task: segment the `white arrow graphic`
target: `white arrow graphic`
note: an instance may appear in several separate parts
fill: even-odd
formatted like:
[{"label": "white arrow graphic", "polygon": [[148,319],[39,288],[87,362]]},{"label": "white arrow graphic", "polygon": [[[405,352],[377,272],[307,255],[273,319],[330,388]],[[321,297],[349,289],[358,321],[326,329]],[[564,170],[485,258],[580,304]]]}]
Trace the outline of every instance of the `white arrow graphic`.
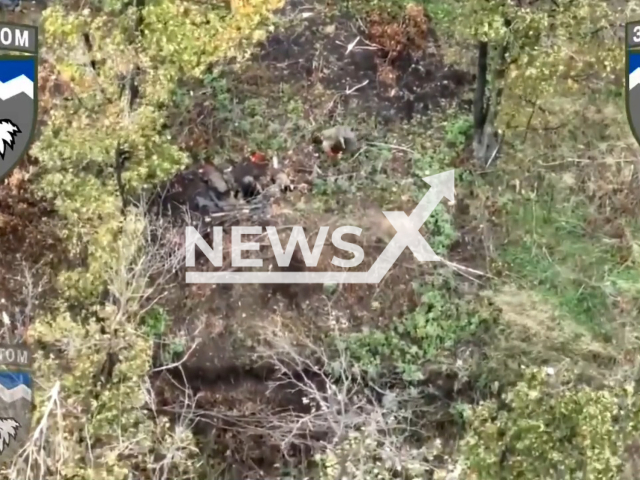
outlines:
[{"label": "white arrow graphic", "polygon": [[454,201],[454,169],[443,173],[422,178],[425,182],[431,185],[431,189],[425,194],[409,217],[402,211],[388,212],[383,212],[397,232],[391,241],[367,273],[371,277],[367,283],[378,283],[386,274],[405,248],[408,246],[419,262],[440,260],[425,239],[418,231],[439,203],[444,196],[450,201]]},{"label": "white arrow graphic", "polygon": [[454,169],[445,172],[423,178],[431,187],[409,216],[400,211],[383,212],[397,232],[380,256],[367,272],[350,272],[346,271],[336,272],[186,272],[186,283],[281,284],[326,283],[379,283],[407,246],[420,262],[441,260],[435,253],[418,231],[443,198],[454,201]]}]

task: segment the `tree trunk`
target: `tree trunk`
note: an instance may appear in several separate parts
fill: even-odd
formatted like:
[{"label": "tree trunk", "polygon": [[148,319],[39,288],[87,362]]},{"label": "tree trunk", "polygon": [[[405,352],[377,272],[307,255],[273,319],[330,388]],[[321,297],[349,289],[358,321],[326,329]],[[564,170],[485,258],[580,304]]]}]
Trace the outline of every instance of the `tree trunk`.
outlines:
[{"label": "tree trunk", "polygon": [[116,146],[114,167],[115,173],[115,177],[119,195],[122,203],[121,210],[122,215],[125,216],[129,203],[124,182],[122,177],[127,161],[129,160],[130,154],[127,150],[118,145]]},{"label": "tree trunk", "polygon": [[474,136],[473,145],[475,158],[478,159],[479,148],[482,142],[484,127],[486,120],[485,100],[487,85],[488,63],[488,42],[484,41],[478,43],[478,58],[476,82],[475,92],[473,106],[473,114]]},{"label": "tree trunk", "polygon": [[[496,129],[496,123],[501,103],[504,88],[503,83],[508,65],[506,57],[508,46],[505,42],[496,53],[495,65],[491,68],[490,95],[487,100],[485,93],[487,81],[488,47],[480,43],[478,50],[478,78],[476,86],[476,93],[474,103],[474,142],[473,147],[475,159],[485,167],[494,161],[500,146],[499,136]],[[482,106],[482,115],[478,112]],[[484,80],[480,79],[483,72]]]}]

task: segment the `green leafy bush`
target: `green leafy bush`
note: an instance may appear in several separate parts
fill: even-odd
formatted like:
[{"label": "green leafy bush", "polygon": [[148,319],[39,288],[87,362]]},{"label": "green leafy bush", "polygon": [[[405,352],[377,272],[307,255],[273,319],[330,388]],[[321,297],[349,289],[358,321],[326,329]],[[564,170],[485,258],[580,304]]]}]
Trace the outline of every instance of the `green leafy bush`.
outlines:
[{"label": "green leafy bush", "polygon": [[467,412],[468,432],[461,449],[469,478],[480,480],[513,479],[565,479],[569,478],[610,479],[620,478],[623,451],[633,435],[637,435],[640,404],[637,394],[632,386],[613,386],[600,390],[575,384],[571,375],[554,375],[550,369],[527,369],[524,379],[500,399],[486,402]]},{"label": "green leafy bush", "polygon": [[415,381],[423,379],[422,368],[425,362],[433,360],[439,355],[451,349],[461,342],[490,329],[494,320],[492,316],[449,294],[446,285],[431,284],[416,286],[420,299],[420,304],[414,311],[393,322],[385,329],[351,334],[342,341],[351,358],[360,369],[374,376],[390,368],[401,375],[404,381]]}]

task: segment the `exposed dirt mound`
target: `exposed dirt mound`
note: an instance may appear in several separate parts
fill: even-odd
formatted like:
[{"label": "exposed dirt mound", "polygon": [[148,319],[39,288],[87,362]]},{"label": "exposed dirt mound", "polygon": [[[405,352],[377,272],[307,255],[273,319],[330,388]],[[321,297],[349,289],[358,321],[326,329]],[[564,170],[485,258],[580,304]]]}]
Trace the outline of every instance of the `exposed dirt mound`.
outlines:
[{"label": "exposed dirt mound", "polygon": [[298,18],[293,25],[273,34],[267,39],[257,57],[271,74],[282,81],[304,85],[310,90],[316,82],[338,93],[344,93],[358,87],[353,93],[342,97],[345,109],[357,105],[366,111],[374,113],[384,122],[400,118],[411,120],[415,114],[424,114],[448,101],[455,100],[472,79],[469,74],[445,64],[439,51],[437,37],[424,11],[418,7],[410,7],[402,21],[396,21],[383,14],[374,14],[363,25],[348,14],[325,16],[318,11],[297,13]]},{"label": "exposed dirt mound", "polygon": [[18,168],[7,178],[0,183],[0,236],[2,240],[2,258],[6,260],[12,257],[20,256],[28,258],[30,262],[35,263],[53,255],[59,240],[53,236],[50,220],[53,214],[52,207],[37,197],[29,187],[28,182],[29,175],[25,170]]},{"label": "exposed dirt mound", "polygon": [[[303,419],[313,414],[313,403],[307,401],[304,391],[300,389],[299,384],[313,385],[314,376],[318,391],[326,390],[326,383],[312,371],[294,373],[289,379],[270,368],[255,368],[251,369],[233,368],[228,371],[220,372],[220,376],[205,386],[200,372],[190,368],[161,374],[155,382],[155,389],[158,396],[158,409],[178,422],[185,409],[195,412],[192,429],[197,434],[206,450],[232,459],[234,464],[241,470],[245,467],[249,470],[256,467],[266,472],[274,470],[274,463],[286,456],[300,458],[310,454],[312,443],[324,440],[326,433],[304,429]],[[176,386],[184,387],[185,382],[195,395],[192,400],[186,399]],[[301,426],[295,426],[298,420]]]}]

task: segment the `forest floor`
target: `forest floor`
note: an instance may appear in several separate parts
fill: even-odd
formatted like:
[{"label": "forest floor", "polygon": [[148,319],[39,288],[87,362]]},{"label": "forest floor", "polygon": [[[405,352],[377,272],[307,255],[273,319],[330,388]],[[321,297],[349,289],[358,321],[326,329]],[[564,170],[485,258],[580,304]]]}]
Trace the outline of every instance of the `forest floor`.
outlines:
[{"label": "forest floor", "polygon": [[[214,77],[186,80],[174,113],[172,128],[177,143],[199,159],[216,162],[237,159],[252,149],[277,155],[295,185],[308,187],[276,199],[271,223],[280,226],[303,225],[307,232],[315,233],[320,226],[358,225],[364,231],[358,242],[365,250],[365,261],[358,269],[369,269],[395,232],[382,215],[381,210],[401,210],[410,213],[429,187],[420,178],[464,165],[469,121],[471,74],[445,62],[433,24],[424,10],[416,7],[398,19],[372,12],[359,15],[325,5],[290,2],[280,14],[276,29],[256,50],[248,62],[233,64]],[[419,288],[432,284],[440,275],[451,276],[451,267],[419,264],[407,249],[379,285],[342,285],[333,291],[322,285],[189,285],[162,302],[177,337],[190,338],[196,332],[201,341],[179,368],[196,391],[206,392],[201,399],[209,412],[235,406],[247,413],[273,398],[274,408],[281,406],[283,390],[268,387],[278,372],[258,365],[256,353],[269,335],[290,337],[294,343],[317,344],[330,336],[388,329],[396,320],[414,311],[421,302]],[[460,190],[455,206],[443,201],[423,229],[432,247],[446,258],[469,268],[487,267],[478,227],[465,213],[465,197]],[[362,147],[356,155],[333,164],[315,154],[311,144],[312,133],[336,124],[347,124],[357,132]],[[478,290],[474,282],[460,274],[455,295],[473,296]],[[329,262],[336,251],[326,246],[315,271],[336,269]],[[302,406],[302,398],[293,399],[288,399]],[[460,328],[460,338],[469,333]]]},{"label": "forest floor", "polygon": [[[270,389],[279,371],[262,363],[263,344],[285,336],[291,344],[318,345],[338,336],[350,344],[361,368],[390,368],[435,393],[433,422],[455,432],[455,403],[492,394],[487,384],[506,385],[518,376],[519,365],[550,364],[582,369],[590,380],[599,382],[629,368],[630,355],[637,350],[637,336],[627,334],[638,305],[637,290],[629,285],[639,276],[633,263],[636,198],[627,192],[633,169],[612,162],[632,144],[607,100],[591,109],[586,125],[566,125],[567,134],[577,128],[584,137],[592,123],[605,118],[616,141],[597,153],[605,159],[591,164],[577,162],[555,163],[569,150],[580,150],[556,141],[545,125],[529,134],[529,150],[486,171],[469,161],[470,105],[473,83],[472,67],[461,54],[453,64],[439,35],[437,18],[449,13],[434,6],[435,16],[415,6],[393,16],[352,5],[349,9],[292,1],[280,12],[274,31],[246,63],[231,65],[212,77],[185,82],[183,89],[193,94],[179,95],[172,128],[177,142],[197,157],[214,161],[237,158],[254,148],[279,156],[295,185],[308,184],[307,194],[297,192],[277,200],[272,221],[278,226],[303,225],[310,232],[323,225],[359,224],[363,229],[366,268],[375,260],[391,236],[378,210],[411,210],[428,189],[421,177],[456,168],[456,205],[441,204],[423,229],[432,247],[452,264],[420,265],[407,250],[379,285],[341,285],[336,291],[319,286],[187,286],[179,295],[181,302],[164,305],[180,338],[198,331],[202,341],[181,366],[210,412],[232,408],[243,414],[287,406],[306,413],[303,397],[287,394],[289,384]],[[332,165],[318,157],[310,147],[311,133],[335,124],[348,124],[359,134],[363,148],[353,157]],[[418,356],[391,354],[399,343],[424,349]],[[540,145],[550,145],[544,160],[528,161]],[[591,156],[602,147],[586,141],[579,148]],[[330,269],[328,250],[316,270]],[[527,141],[521,130],[513,129],[513,142]],[[271,445],[259,434],[255,445]]]},{"label": "forest floor", "polygon": [[[321,226],[360,225],[367,269],[394,234],[381,214],[382,209],[410,212],[429,188],[421,178],[456,168],[456,202],[438,206],[422,229],[428,242],[448,263],[420,264],[407,249],[379,285],[180,285],[167,288],[157,307],[170,326],[163,349],[188,355],[177,368],[164,371],[155,380],[160,402],[166,409],[180,401],[184,391],[176,379],[181,376],[199,396],[192,407],[206,412],[213,425],[226,425],[225,435],[233,435],[235,422],[288,407],[303,415],[310,408],[301,394],[293,394],[287,381],[275,388],[283,353],[293,354],[292,345],[319,348],[336,338],[344,339],[361,370],[389,369],[394,373],[384,381],[426,386],[434,397],[434,423],[455,430],[454,404],[492,394],[488,385],[508,383],[521,364],[549,364],[582,368],[594,382],[622,374],[634,364],[639,340],[633,323],[640,300],[637,263],[637,198],[631,162],[621,161],[634,146],[616,109],[615,96],[587,107],[588,122],[561,125],[563,137],[577,138],[571,146],[562,143],[551,129],[543,126],[529,136],[527,146],[485,171],[469,160],[470,108],[473,85],[472,66],[461,59],[453,64],[438,30],[438,19],[447,12],[413,7],[393,16],[355,5],[348,9],[291,0],[274,21],[274,30],[247,61],[219,68],[203,78],[187,78],[177,89],[168,124],[175,142],[197,158],[217,162],[237,159],[252,149],[278,155],[294,184],[308,186],[276,198],[270,223],[280,226],[303,225],[308,233]],[[0,187],[0,233],[2,240],[0,298],[10,300],[21,296],[26,286],[12,283],[26,259],[31,264],[59,259],[57,234],[46,219],[54,213],[28,193],[28,164],[24,165]],[[311,149],[311,133],[336,124],[349,125],[358,135],[362,147],[356,155],[331,165]],[[264,427],[255,427],[254,443],[238,439],[233,455],[266,468],[275,461]],[[600,145],[587,129],[604,124],[609,128]],[[333,251],[326,247],[316,270],[329,270]],[[320,375],[309,363],[298,362],[298,374]],[[522,142],[523,131],[514,130],[512,138]]]}]

